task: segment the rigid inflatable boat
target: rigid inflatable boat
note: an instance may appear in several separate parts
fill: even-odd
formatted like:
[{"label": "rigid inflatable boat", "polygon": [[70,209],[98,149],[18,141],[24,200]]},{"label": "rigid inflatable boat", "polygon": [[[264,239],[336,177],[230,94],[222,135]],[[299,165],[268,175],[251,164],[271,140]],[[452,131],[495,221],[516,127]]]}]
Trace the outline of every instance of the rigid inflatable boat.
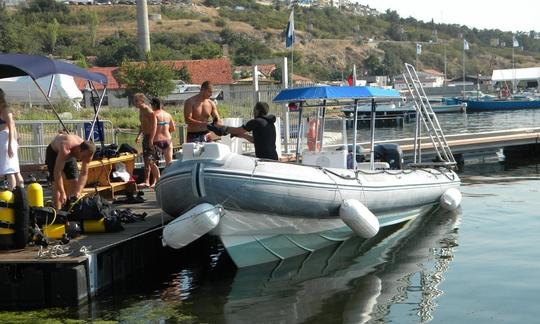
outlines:
[{"label": "rigid inflatable boat", "polygon": [[[347,146],[323,150],[322,142],[315,146],[321,152],[310,152],[302,158],[297,145],[297,161],[316,161],[311,165],[264,160],[231,152],[228,146],[218,143],[187,143],[183,145],[181,158],[166,168],[156,186],[157,201],[163,211],[176,218],[163,229],[163,243],[174,248],[181,248],[206,233],[218,236],[237,266],[242,267],[282,260],[299,255],[306,254],[347,239],[354,235],[368,239],[376,235],[380,228],[409,220],[440,206],[450,210],[458,208],[461,200],[460,179],[451,167],[455,162],[452,157],[446,162],[449,152],[437,155],[441,163],[427,167],[419,164],[402,169],[400,150],[396,149],[396,158],[375,163],[377,150],[372,141],[370,163],[355,163],[347,169]],[[360,87],[308,87],[283,90],[273,101],[298,102],[300,107],[298,120],[302,121],[302,105],[309,99],[322,100],[350,98],[372,98],[399,97],[397,91]],[[343,167],[334,167],[329,161],[329,155],[336,161],[336,156],[341,157]],[[315,154],[318,158],[310,159]]]}]

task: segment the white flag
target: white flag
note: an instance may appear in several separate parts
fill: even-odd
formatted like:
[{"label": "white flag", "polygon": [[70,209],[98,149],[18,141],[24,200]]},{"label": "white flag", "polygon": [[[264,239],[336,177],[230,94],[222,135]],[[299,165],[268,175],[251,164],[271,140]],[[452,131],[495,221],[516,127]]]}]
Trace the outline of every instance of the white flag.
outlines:
[{"label": "white flag", "polygon": [[515,36],[513,36],[513,47],[519,47],[519,43]]},{"label": "white flag", "polygon": [[421,54],[422,50],[422,45],[418,43],[416,45],[416,54],[419,55]]},{"label": "white flag", "polygon": [[286,48],[289,48],[293,46],[295,40],[294,31],[294,9],[293,9],[290,14],[290,15],[286,30]]},{"label": "white flag", "polygon": [[465,51],[469,50],[469,43],[465,40],[467,39],[464,39],[463,46],[463,50]]}]

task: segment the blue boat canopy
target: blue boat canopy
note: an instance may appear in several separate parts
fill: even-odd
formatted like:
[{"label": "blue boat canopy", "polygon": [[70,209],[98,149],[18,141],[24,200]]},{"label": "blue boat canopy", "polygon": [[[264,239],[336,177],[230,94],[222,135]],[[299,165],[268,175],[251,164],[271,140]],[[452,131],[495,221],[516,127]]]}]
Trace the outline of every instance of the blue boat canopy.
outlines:
[{"label": "blue boat canopy", "polygon": [[281,91],[273,100],[273,102],[295,102],[311,100],[328,100],[351,99],[400,99],[401,97],[398,91],[391,89],[386,89],[362,86],[346,86],[342,87],[336,86],[316,86],[314,87],[309,87],[285,89]]},{"label": "blue boat canopy", "polygon": [[5,78],[23,76],[29,76],[35,80],[47,76],[55,74],[64,74],[100,83],[102,85],[107,85],[107,79],[105,75],[88,71],[75,65],[65,62],[48,58],[43,56],[22,54],[7,54],[0,54],[0,79]]}]

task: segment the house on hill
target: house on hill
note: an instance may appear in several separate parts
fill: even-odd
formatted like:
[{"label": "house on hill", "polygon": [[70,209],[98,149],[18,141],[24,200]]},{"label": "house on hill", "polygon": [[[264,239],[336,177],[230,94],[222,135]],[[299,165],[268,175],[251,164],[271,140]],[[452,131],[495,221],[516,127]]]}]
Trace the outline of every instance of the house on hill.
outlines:
[{"label": "house on hill", "polygon": [[[259,84],[278,84],[282,82],[276,80],[272,77],[272,73],[278,68],[275,64],[257,64],[258,72]],[[234,74],[236,80],[235,84],[243,85],[253,83],[253,66],[238,66],[234,68],[233,76]],[[291,76],[294,86],[305,86],[314,84],[314,81],[306,77],[296,74],[292,74]]]},{"label": "house on hill", "polygon": [[[215,86],[223,91],[223,99],[227,99],[230,95],[230,86],[233,84],[231,63],[228,58],[222,58],[218,59],[198,60],[184,60],[164,61],[160,62],[169,66],[175,70],[181,70],[185,65],[191,78],[191,83],[200,85],[204,81],[211,81]],[[126,86],[120,83],[117,77],[119,67],[94,67],[88,69],[89,71],[103,73],[108,79],[107,93],[103,101],[103,106],[120,107],[128,107],[130,102],[127,98],[123,96]],[[75,79],[76,83],[79,89],[83,92],[84,98],[84,103],[86,107],[91,107],[90,96],[90,89],[88,89],[85,80],[79,79]],[[97,90],[102,90],[103,86],[97,85]]]},{"label": "house on hill", "polygon": [[[424,70],[417,73],[420,81],[424,88],[429,88],[442,87],[445,81],[444,74],[438,71],[434,70]],[[407,85],[402,75],[397,75],[394,80],[394,89],[399,90],[408,90]]]}]

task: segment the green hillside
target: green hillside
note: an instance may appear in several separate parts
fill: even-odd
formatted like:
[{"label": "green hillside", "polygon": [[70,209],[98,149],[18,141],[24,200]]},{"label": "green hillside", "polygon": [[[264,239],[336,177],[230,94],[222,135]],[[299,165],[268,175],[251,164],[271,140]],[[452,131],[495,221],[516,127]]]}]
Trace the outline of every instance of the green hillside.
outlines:
[{"label": "green hillside", "polygon": [[[340,79],[355,63],[362,74],[392,75],[401,72],[403,62],[416,62],[415,46],[418,41],[422,43],[422,53],[419,58],[420,68],[443,70],[446,55],[448,77],[461,76],[463,37],[470,43],[470,49],[467,53],[467,74],[491,74],[492,69],[512,67],[512,33],[498,30],[480,30],[457,25],[437,24],[400,17],[396,12],[388,11],[378,16],[356,16],[345,10],[340,11],[334,8],[314,8],[296,7],[295,12],[296,43],[294,49],[294,72],[318,80]],[[276,0],[273,6],[260,5],[250,0],[236,1],[206,0],[189,6],[171,5],[149,6],[149,14],[161,14],[161,20],[150,22],[152,56],[156,59],[197,59],[229,56],[234,65],[247,65],[258,59],[291,55],[284,47],[284,30],[291,10]],[[68,6],[52,0],[33,0],[25,7],[0,9],[0,51],[40,54],[77,59],[81,65],[88,65],[85,57],[96,57],[93,64],[101,66],[118,66],[125,59],[137,60],[141,58],[136,41],[136,7],[127,5],[103,6]],[[531,31],[515,34],[521,47],[515,49],[515,67],[538,66],[540,61],[540,33]]]}]

